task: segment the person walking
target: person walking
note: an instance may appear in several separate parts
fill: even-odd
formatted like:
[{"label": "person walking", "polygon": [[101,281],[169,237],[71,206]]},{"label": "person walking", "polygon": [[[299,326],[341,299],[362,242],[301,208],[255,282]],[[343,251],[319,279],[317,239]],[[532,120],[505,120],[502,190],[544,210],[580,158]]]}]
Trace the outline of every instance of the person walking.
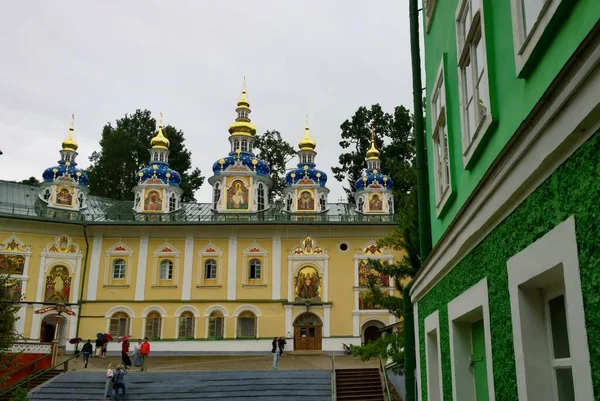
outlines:
[{"label": "person walking", "polygon": [[95,357],[101,358],[102,354],[103,340],[102,340],[99,338],[97,338],[95,344]]},{"label": "person walking", "polygon": [[112,369],[113,365],[109,363],[108,368],[108,369],[106,373],[106,380],[104,392],[105,396],[105,400],[110,400],[112,399],[113,387],[113,379],[114,373]]},{"label": "person walking", "polygon": [[140,353],[139,353],[142,342],[141,338],[140,340],[139,338],[136,345],[135,343],[134,350],[134,355],[133,353],[134,361],[134,366],[139,369],[140,369],[142,363],[141,361],[141,357]]},{"label": "person walking", "polygon": [[80,343],[76,343],[75,346],[74,354],[75,356],[75,362],[79,362],[80,358],[81,351],[80,347]]},{"label": "person walking", "polygon": [[87,368],[89,359],[91,354],[93,353],[93,347],[89,338],[86,343],[83,345],[82,350],[83,358],[84,364],[85,362],[84,368]]},{"label": "person walking", "polygon": [[144,340],[140,346],[139,355],[140,353],[141,359],[141,371],[143,371],[147,370],[147,360],[150,353],[150,344],[148,341],[148,337],[145,337]]},{"label": "person walking", "polygon": [[102,358],[106,358],[107,347],[108,345],[108,340],[105,338],[102,344],[102,348],[101,355]]},{"label": "person walking", "polygon": [[[126,388],[124,382],[124,377],[127,373],[127,372],[122,365],[118,365],[112,379],[115,401],[124,400],[126,393]],[[120,397],[119,390],[122,390],[122,397]]]},{"label": "person walking", "polygon": [[273,370],[278,370],[278,362],[279,358],[278,345],[278,337],[275,337],[272,342],[272,346],[273,364]]},{"label": "person walking", "polygon": [[128,354],[130,348],[130,344],[128,340],[124,340],[122,346],[122,361],[126,371],[132,365],[131,360],[129,357]]},{"label": "person walking", "polygon": [[284,337],[283,336],[278,338],[278,344],[280,356],[283,355],[283,351],[285,346],[287,343]]}]

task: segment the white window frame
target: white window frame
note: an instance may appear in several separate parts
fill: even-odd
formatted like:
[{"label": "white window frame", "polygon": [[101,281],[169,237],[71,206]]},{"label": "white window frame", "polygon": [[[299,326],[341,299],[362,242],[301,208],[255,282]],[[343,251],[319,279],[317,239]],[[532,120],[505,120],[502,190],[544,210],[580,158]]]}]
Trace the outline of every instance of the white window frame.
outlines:
[{"label": "white window frame", "polygon": [[[259,258],[253,258],[249,260],[248,265],[248,280],[261,280],[262,274],[262,260]],[[250,277],[252,276],[252,268],[254,265],[254,277]],[[258,274],[257,272],[258,269]]]},{"label": "white window frame", "polygon": [[555,14],[563,0],[546,0],[534,25],[527,34],[524,19],[523,2],[528,0],[511,0],[511,9],[515,63],[517,76],[521,76],[523,69],[539,42],[550,21]]},{"label": "white window frame", "polygon": [[452,393],[454,401],[475,401],[473,374],[469,371],[471,349],[465,349],[465,345],[460,340],[459,336],[460,330],[459,326],[461,322],[470,323],[483,319],[484,327],[486,362],[486,366],[488,382],[489,401],[495,401],[492,349],[491,344],[491,334],[489,312],[489,304],[487,278],[484,278],[476,284],[451,301],[448,305],[448,316],[452,378]]},{"label": "white window frame", "polygon": [[[435,311],[425,319],[425,347],[427,374],[427,392],[429,401],[443,401],[443,388],[441,356],[440,334],[439,311]],[[436,339],[432,339],[433,335]]]},{"label": "white window frame", "polygon": [[[489,80],[489,66],[487,56],[484,9],[483,0],[460,0],[456,12],[456,30],[460,108],[463,155],[463,165],[465,169],[469,168],[472,157],[492,122],[491,98]],[[465,92],[466,88],[462,72],[466,59],[470,60],[471,67],[475,72],[472,77],[473,102],[477,102],[477,115],[479,115],[479,90],[484,84],[488,95],[486,115],[477,122],[475,130],[466,129],[469,125],[468,111],[464,110],[467,101]],[[476,47],[472,47],[471,41],[479,34],[483,52],[484,76],[478,86],[478,69],[472,58],[477,56]],[[480,7],[472,16],[469,26],[469,30],[463,35],[461,31],[464,24],[460,21],[467,6],[474,2],[480,2]]]},{"label": "white window frame", "polygon": [[[445,85],[446,81],[444,75],[444,60],[442,56],[442,60],[438,69],[430,103],[432,134],[432,149],[434,161],[434,176],[436,200],[436,216],[438,218],[452,192],[452,187],[450,167],[450,157],[448,127],[446,94]],[[442,140],[442,146],[445,150],[443,151],[447,162],[447,177],[444,178],[444,190],[440,188],[439,176],[440,162],[437,150],[437,142]],[[441,98],[440,110],[435,106],[438,98]],[[446,175],[443,171],[441,175]]]},{"label": "white window frame", "polygon": [[[122,258],[118,258],[114,260],[113,259],[112,268],[112,280],[125,280],[126,276],[127,262]],[[116,268],[118,262],[122,262],[123,266],[123,268],[118,270],[121,274],[117,277],[117,272]]]},{"label": "white window frame", "polygon": [[258,211],[262,211],[266,209],[266,193],[264,184],[261,182],[258,183],[257,192],[257,207]]},{"label": "white window frame", "polygon": [[424,0],[425,16],[425,20],[426,24],[425,27],[426,33],[428,33],[431,27],[432,20],[434,16],[438,0]]},{"label": "white window frame", "polygon": [[[544,288],[548,284],[563,280],[572,369],[576,400],[593,400],[593,390],[580,275],[574,217],[570,217],[525,249],[509,259],[507,263],[513,334],[519,401],[533,401],[539,399],[554,400],[548,381],[555,381],[549,363],[545,363],[551,355],[548,340],[547,325],[543,320],[545,314],[536,313],[527,301],[527,294],[532,292],[525,290],[527,285]],[[540,384],[546,393],[540,395]],[[535,358],[525,358],[533,353]],[[532,334],[536,337],[528,341]],[[529,330],[537,330],[534,334]]]},{"label": "white window frame", "polygon": [[221,199],[221,186],[219,182],[215,183],[213,195],[213,209],[216,210],[218,209],[218,206]]},{"label": "white window frame", "polygon": [[[207,258],[204,262],[204,280],[217,280],[218,268],[218,263],[216,259],[217,258]],[[210,270],[208,270],[209,274],[207,274],[207,264],[212,261],[210,268]]]},{"label": "white window frame", "polygon": [[[174,268],[174,264],[172,260],[167,258],[160,260],[159,269],[159,280],[164,281],[171,281],[173,278]],[[168,263],[165,270],[164,271],[165,275],[163,275],[163,264],[166,264],[164,263]]]}]

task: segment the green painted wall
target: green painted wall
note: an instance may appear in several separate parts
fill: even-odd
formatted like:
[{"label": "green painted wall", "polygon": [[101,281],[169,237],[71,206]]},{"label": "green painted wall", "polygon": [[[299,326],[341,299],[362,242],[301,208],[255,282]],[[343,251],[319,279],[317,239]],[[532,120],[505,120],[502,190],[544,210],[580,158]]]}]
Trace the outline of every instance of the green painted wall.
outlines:
[{"label": "green painted wall", "polygon": [[489,304],[492,341],[493,370],[497,401],[518,401],[507,270],[506,263],[510,258],[530,245],[568,217],[575,216],[580,269],[593,382],[596,401],[600,401],[600,320],[597,315],[600,308],[600,201],[600,130],[580,148],[543,183],[512,213],[423,298],[418,303],[418,313],[421,377],[423,400],[427,400],[424,337],[424,318],[439,309],[444,400],[452,401],[452,388],[447,303],[484,278],[488,277]]},{"label": "green painted wall", "polygon": [[[450,158],[453,195],[440,218],[436,218],[433,158],[431,140],[432,129],[430,117],[426,119],[430,185],[432,239],[435,244],[456,215],[492,163],[522,122],[528,115],[551,82],[595,24],[600,14],[600,0],[563,0],[564,7],[570,11],[545,52],[541,55],[537,66],[527,79],[517,79],[513,48],[513,39],[509,0],[500,1],[484,0],[488,58],[492,112],[498,123],[494,129],[488,132],[489,141],[471,170],[464,170],[462,159],[461,126],[460,118],[456,45],[455,15],[458,0],[438,0],[430,32],[425,34],[425,59],[427,99],[431,99],[431,93],[442,58],[446,54],[445,67]],[[427,106],[427,115],[431,115],[429,100]]]}]

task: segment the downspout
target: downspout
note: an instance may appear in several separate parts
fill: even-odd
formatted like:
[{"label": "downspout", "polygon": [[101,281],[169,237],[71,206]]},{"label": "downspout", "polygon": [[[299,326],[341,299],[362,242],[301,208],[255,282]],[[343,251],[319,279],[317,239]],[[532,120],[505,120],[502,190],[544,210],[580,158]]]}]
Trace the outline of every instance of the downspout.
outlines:
[{"label": "downspout", "polygon": [[[429,189],[424,128],[422,96],[423,90],[421,72],[418,0],[409,0],[409,11],[411,55],[413,86],[413,109],[417,179],[418,211],[418,220],[421,264],[426,260],[431,250],[431,233],[429,209]],[[415,379],[416,375],[415,348],[415,337],[413,307],[410,296],[410,292],[413,283],[411,282],[403,289],[404,334],[406,401],[416,401],[416,392]]]},{"label": "downspout", "polygon": [[79,310],[77,316],[77,320],[75,337],[79,337],[79,330],[82,310],[83,300],[83,293],[86,280],[87,265],[89,248],[89,243],[86,229],[87,227],[84,223],[83,227],[83,231],[86,247],[83,266],[83,270],[80,289],[78,302]]}]

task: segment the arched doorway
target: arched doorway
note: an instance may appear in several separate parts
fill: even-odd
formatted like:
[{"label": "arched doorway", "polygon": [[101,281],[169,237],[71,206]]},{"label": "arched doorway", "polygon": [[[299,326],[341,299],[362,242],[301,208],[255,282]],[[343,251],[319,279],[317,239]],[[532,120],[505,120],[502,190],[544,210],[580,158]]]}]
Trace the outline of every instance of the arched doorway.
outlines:
[{"label": "arched doorway", "polygon": [[363,326],[363,344],[368,344],[377,340],[382,337],[382,333],[379,330],[385,326],[381,322],[376,320],[366,322]]},{"label": "arched doorway", "polygon": [[[50,314],[52,315],[47,315],[42,319],[40,331],[40,342],[45,342],[49,343],[53,341],[56,335],[56,322],[57,314]],[[58,346],[65,346],[67,339],[67,328],[68,320],[63,314],[60,318],[58,341]]]},{"label": "arched doorway", "polygon": [[319,317],[312,313],[303,313],[296,318],[294,322],[294,350],[322,350],[322,323]]}]

